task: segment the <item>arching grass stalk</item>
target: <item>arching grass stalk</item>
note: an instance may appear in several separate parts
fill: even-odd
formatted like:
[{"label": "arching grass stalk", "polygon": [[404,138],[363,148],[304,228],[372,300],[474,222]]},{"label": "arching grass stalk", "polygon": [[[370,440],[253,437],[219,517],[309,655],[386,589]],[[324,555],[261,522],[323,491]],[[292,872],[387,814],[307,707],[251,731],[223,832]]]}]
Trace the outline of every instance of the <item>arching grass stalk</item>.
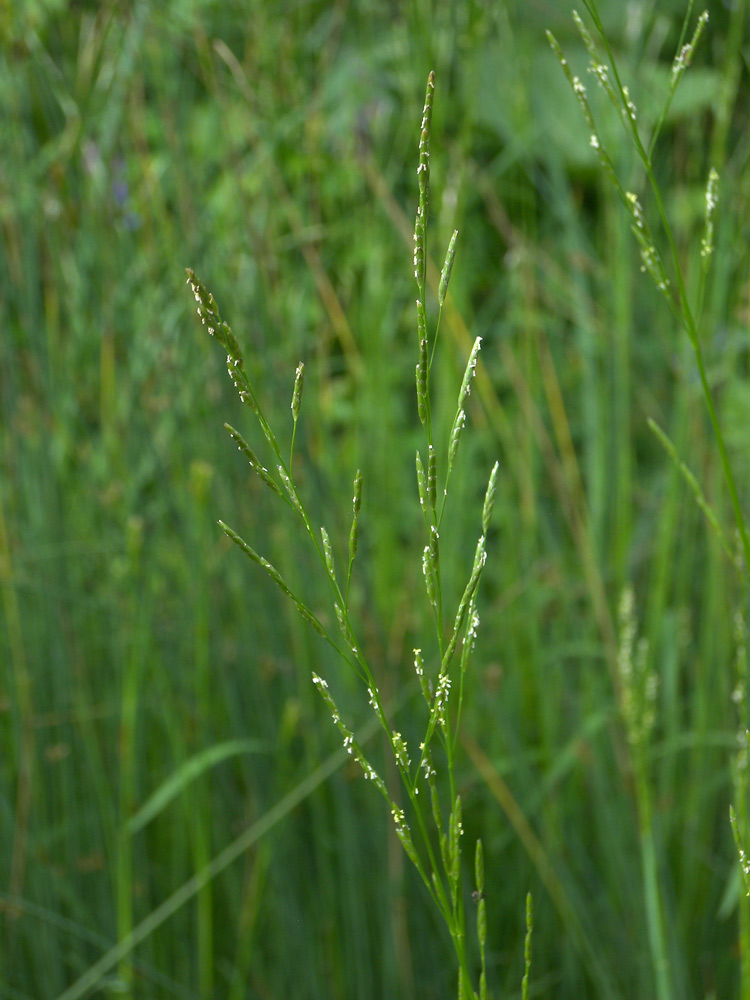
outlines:
[{"label": "arching grass stalk", "polygon": [[418,289],[417,310],[418,356],[416,371],[417,411],[426,436],[426,452],[416,454],[417,484],[425,531],[422,564],[427,599],[434,619],[435,637],[414,650],[414,667],[425,705],[424,734],[415,763],[381,696],[376,674],[359,640],[349,603],[351,576],[358,548],[359,516],[363,498],[363,477],[358,470],[354,478],[353,513],[348,543],[348,566],[341,586],[334,561],[334,545],[325,527],[316,533],[294,479],[292,457],[302,399],[304,366],[297,367],[291,404],[293,423],[288,462],[266,417],[258,395],[249,380],[237,339],[221,316],[214,298],[191,269],[187,271],[200,319],[226,352],[228,371],[241,399],[255,416],[272,457],[272,469],[266,468],[237,429],[224,425],[257,475],[294,513],[317,556],[327,581],[340,635],[333,635],[271,563],[221,520],[221,529],[251,560],[265,570],[303,617],[360,677],[366,689],[369,703],[388,739],[408,801],[406,810],[398,804],[399,797],[375,770],[347,722],[341,716],[327,679],[313,673],[312,679],[341,734],[344,746],[388,804],[399,840],[448,928],[458,963],[458,1000],[485,1000],[488,996],[485,969],[486,913],[484,898],[484,865],[480,841],[475,852],[477,927],[481,968],[476,991],[466,949],[465,891],[462,882],[462,803],[456,787],[455,760],[465,678],[473,653],[478,625],[477,592],[486,559],[486,539],[493,510],[498,464],[491,470],[481,516],[481,532],[460,601],[452,616],[444,606],[440,537],[447,509],[448,489],[466,419],[466,408],[480,348],[479,337],[472,349],[459,391],[454,420],[441,463],[433,435],[430,374],[455,254],[457,233],[451,237],[439,285],[438,317],[434,333],[430,337],[425,306],[426,236],[429,209],[430,145],[434,75],[429,74],[419,142],[419,201],[414,232],[414,271]]},{"label": "arching grass stalk", "polygon": [[590,141],[606,174],[631,218],[631,227],[640,248],[643,269],[649,273],[672,313],[689,338],[715,439],[742,549],[745,573],[750,579],[750,536],[708,378],[699,332],[706,279],[713,250],[713,226],[718,197],[718,174],[713,167],[709,172],[706,189],[706,225],[701,247],[702,271],[700,290],[695,307],[690,304],[676,241],[652,163],[654,146],[677,87],[692,59],[709,18],[707,10],[700,14],[689,43],[683,44],[692,7],[690,2],[677,53],[673,61],[668,89],[663,108],[648,143],[641,137],[636,107],[621,76],[598,12],[596,0],[582,0],[600,36],[609,65],[601,60],[594,40],[580,16],[574,12],[574,19],[590,57],[590,71],[613,105],[630,138],[646,174],[671,262],[670,274],[646,219],[638,197],[624,188],[606,149],[592,113],[584,84],[572,72],[558,42],[548,30],[547,35],[578,100],[591,134]]},{"label": "arching grass stalk", "polygon": [[[622,79],[594,0],[582,0],[606,53],[606,62],[600,58],[598,47],[582,18],[574,11],[574,20],[589,56],[589,71],[612,103],[643,167],[659,221],[666,254],[661,253],[637,195],[624,188],[595,121],[584,83],[573,73],[555,37],[547,31],[548,38],[579,103],[590,132],[590,142],[605,173],[630,217],[632,231],[639,245],[643,270],[650,275],[672,314],[689,339],[715,439],[741,545],[745,580],[750,579],[750,538],[708,377],[699,333],[706,283],[713,251],[714,219],[718,193],[718,173],[711,167],[707,178],[705,230],[701,245],[701,278],[696,304],[690,302],[676,241],[652,163],[654,147],[679,83],[690,63],[709,18],[706,10],[699,16],[689,42],[685,43],[694,0],[689,3],[662,110],[648,140],[642,137],[636,107]],[[652,827],[653,806],[649,738],[654,721],[653,706],[656,678],[648,665],[648,651],[644,644],[634,649],[635,621],[632,593],[626,590],[621,608],[619,665],[621,677],[621,712],[630,746],[638,811],[644,891],[656,993],[660,1000],[671,1000],[675,995],[659,882],[657,850]],[[716,514],[709,505],[695,477],[679,457],[673,444],[652,420],[650,426],[682,474],[726,552],[731,550]],[[740,823],[735,822],[735,836],[741,837]]]}]

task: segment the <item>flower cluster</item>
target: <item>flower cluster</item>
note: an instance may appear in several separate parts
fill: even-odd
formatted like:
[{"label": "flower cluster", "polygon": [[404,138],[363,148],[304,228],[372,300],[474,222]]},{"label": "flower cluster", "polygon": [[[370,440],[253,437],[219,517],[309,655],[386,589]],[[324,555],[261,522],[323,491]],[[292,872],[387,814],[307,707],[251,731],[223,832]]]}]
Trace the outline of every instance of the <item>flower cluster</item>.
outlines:
[{"label": "flower cluster", "polygon": [[403,738],[400,732],[394,731],[391,737],[392,746],[397,763],[402,771],[407,772],[412,764],[408,754],[406,742]]},{"label": "flower cluster", "polygon": [[447,722],[446,709],[451,687],[451,679],[448,673],[441,673],[438,679],[437,689],[435,697],[435,709],[438,720],[444,733],[447,731]]}]

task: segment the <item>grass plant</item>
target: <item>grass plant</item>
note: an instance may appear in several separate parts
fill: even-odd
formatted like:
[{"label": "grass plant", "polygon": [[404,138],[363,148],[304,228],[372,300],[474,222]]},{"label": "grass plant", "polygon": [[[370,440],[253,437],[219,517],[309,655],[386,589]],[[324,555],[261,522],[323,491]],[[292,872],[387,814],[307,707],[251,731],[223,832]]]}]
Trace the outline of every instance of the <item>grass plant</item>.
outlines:
[{"label": "grass plant", "polygon": [[[430,145],[435,74],[430,72],[421,124],[418,170],[419,198],[414,235],[414,275],[417,285],[416,319],[418,350],[416,370],[416,409],[426,437],[425,452],[416,452],[416,476],[425,540],[421,558],[422,574],[436,635],[414,651],[414,670],[426,707],[424,731],[413,761],[405,738],[395,729],[393,709],[384,703],[382,671],[369,663],[350,605],[353,566],[358,550],[364,476],[358,469],[354,477],[353,506],[345,584],[339,582],[335,566],[334,543],[325,527],[316,533],[296,481],[293,456],[304,383],[304,363],[297,366],[292,395],[292,429],[288,461],[283,457],[281,444],[266,418],[258,394],[249,380],[239,343],[228,324],[221,318],[215,299],[192,270],[187,272],[202,324],[227,353],[228,373],[242,401],[251,409],[272,452],[274,471],[270,473],[237,429],[224,425],[255,473],[297,516],[315,551],[330,586],[334,613],[343,641],[343,647],[320,618],[289,585],[276,568],[222,521],[218,524],[250,560],[263,568],[300,614],[358,676],[367,692],[368,702],[386,736],[401,783],[401,792],[380,776],[338,708],[327,680],[314,671],[311,676],[342,736],[344,748],[360,765],[364,776],[386,799],[400,843],[447,927],[456,957],[459,1000],[489,997],[486,974],[487,928],[482,841],[477,839],[474,864],[476,921],[480,968],[476,990],[467,952],[466,911],[468,895],[464,890],[462,854],[463,808],[457,785],[455,764],[466,677],[478,630],[477,593],[487,557],[486,541],[494,508],[498,463],[491,470],[481,514],[481,530],[473,561],[454,615],[444,605],[444,575],[440,555],[440,535],[451,526],[446,514],[451,476],[456,464],[481,343],[477,338],[468,358],[439,475],[432,416],[433,398],[431,376],[442,316],[456,252],[457,230],[451,237],[439,281],[435,330],[429,334],[426,299],[427,226],[430,200]],[[528,994],[530,948],[528,944],[524,991]]]},{"label": "grass plant", "polygon": [[[470,890],[485,894],[487,980],[496,996],[611,999],[750,997],[750,922],[727,809],[733,801],[738,840],[746,852],[747,608],[742,538],[678,290],[678,265],[741,512],[748,511],[750,391],[747,340],[750,195],[746,0],[713,5],[691,63],[673,87],[674,54],[692,41],[699,9],[659,2],[602,0],[582,13],[602,65],[613,59],[637,109],[636,124],[673,235],[673,251],[613,73],[613,93],[588,85],[590,111],[623,192],[634,192],[673,292],[670,302],[642,267],[631,201],[623,206],[544,35],[549,27],[582,82],[593,57],[564,3],[417,1],[407,5],[187,1],[88,5],[22,0],[0,15],[0,863],[0,994],[15,998],[114,996],[425,1000],[456,993],[457,951],[389,816],[334,726],[321,725],[321,698],[310,675],[327,679],[338,710],[407,821],[427,877],[430,858],[392,747],[353,670],[213,524],[215,512],[253,544],[359,670],[330,605],[333,592],[318,524],[326,525],[339,589],[393,733],[400,731],[416,766],[430,713],[414,670],[414,647],[437,667],[441,643],[421,564],[429,536],[414,480],[417,449],[428,479],[429,443],[415,399],[413,136],[426,70],[436,68],[430,231],[421,298],[433,347],[444,253],[456,228],[462,235],[440,318],[439,349],[428,353],[429,415],[441,487],[448,468],[456,398],[476,336],[483,338],[438,542],[445,649],[471,568],[486,485],[474,473],[500,463],[481,591],[481,638],[464,678],[451,793],[439,722],[431,740],[444,831],[462,800],[465,960],[476,991],[482,967]],[[281,498],[210,429],[221,412],[265,456],[243,422],[248,415],[206,339],[194,336],[179,261],[192,261],[241,331],[246,370],[314,530],[323,562],[272,463]],[[459,929],[424,777],[416,785],[454,928]],[[701,257],[710,167],[719,175],[711,255]],[[356,552],[349,581],[352,476],[363,472]],[[521,907],[529,889],[534,898],[532,974]],[[305,378],[296,422],[290,376],[302,358]],[[476,886],[476,840],[483,843],[484,887]]]},{"label": "grass plant", "polygon": [[[739,552],[734,556],[718,517],[689,467],[681,460],[672,441],[652,418],[648,424],[678,469],[724,551],[741,574],[744,604],[750,579],[750,535],[704,355],[702,325],[707,283],[714,251],[714,227],[718,198],[719,174],[711,164],[705,186],[705,224],[700,246],[700,267],[697,294],[691,302],[686,271],[655,170],[654,155],[659,136],[680,83],[692,60],[710,18],[707,10],[700,13],[690,35],[693,2],[688,3],[662,109],[645,137],[628,86],[624,83],[595,0],[583,0],[608,60],[603,62],[594,39],[577,11],[572,14],[589,58],[588,71],[611,103],[633,146],[646,179],[666,249],[664,254],[659,248],[638,195],[626,189],[595,120],[584,83],[574,75],[555,36],[548,31],[547,36],[578,101],[590,133],[590,143],[607,178],[627,212],[640,253],[642,271],[650,276],[671,314],[689,341],[733,514]],[[671,957],[664,907],[665,896],[654,834],[653,785],[649,745],[655,722],[657,675],[651,664],[647,641],[641,640],[635,648],[636,630],[632,590],[623,591],[620,613],[619,699],[630,750],[637,805],[644,898],[656,996],[661,1000],[680,996],[682,988]],[[735,798],[743,819],[730,806],[731,822],[740,857],[740,867],[746,880],[746,858],[743,845],[747,821],[746,763],[742,749],[734,767]],[[746,664],[741,665],[738,677],[741,717],[746,719]],[[747,954],[747,905],[739,922],[742,953]],[[743,961],[741,994],[750,990]],[[740,635],[737,645],[741,651],[745,645]]]}]

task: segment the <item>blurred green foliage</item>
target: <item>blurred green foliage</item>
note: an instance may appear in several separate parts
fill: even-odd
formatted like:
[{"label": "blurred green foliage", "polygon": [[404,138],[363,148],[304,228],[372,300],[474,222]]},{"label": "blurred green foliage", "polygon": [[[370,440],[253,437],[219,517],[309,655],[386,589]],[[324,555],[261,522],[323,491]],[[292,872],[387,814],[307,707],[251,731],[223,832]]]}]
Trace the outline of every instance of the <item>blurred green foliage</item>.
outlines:
[{"label": "blurred green foliage", "polygon": [[[196,324],[183,268],[192,265],[209,285],[240,340],[266,408],[284,426],[297,362],[308,371],[297,448],[308,504],[344,552],[354,469],[365,473],[356,597],[383,691],[395,697],[411,679],[411,648],[424,614],[413,456],[416,444],[414,291],[411,264],[419,113],[428,69],[438,76],[433,130],[431,258],[439,265],[453,227],[460,231],[446,334],[435,375],[443,439],[472,337],[485,339],[442,559],[470,566],[486,474],[497,456],[502,472],[480,605],[482,628],[468,703],[462,791],[467,843],[484,838],[491,988],[504,997],[521,992],[526,890],[535,894],[533,997],[653,997],[633,791],[612,682],[619,594],[629,582],[660,685],[652,764],[657,849],[676,998],[740,995],[737,912],[743,903],[728,818],[737,717],[735,617],[747,600],[682,481],[645,425],[652,416],[666,429],[726,524],[727,501],[690,358],[651,282],[642,277],[626,219],[599,173],[577,107],[543,35],[551,27],[582,76],[586,62],[565,2],[253,0],[45,2],[0,5],[0,874],[0,995],[55,998],[115,943],[336,751],[339,741],[310,683],[311,669],[329,678],[355,725],[368,719],[355,682],[215,527],[220,516],[273,561],[321,616],[330,615],[309,554],[221,429],[224,419],[248,427],[215,350]],[[125,957],[92,995],[167,997],[431,998],[455,996],[450,954],[375,795],[344,765]],[[705,352],[740,481],[747,484],[750,372],[747,283],[750,203],[746,4],[713,4],[704,42],[674,101],[655,159],[688,273],[697,277],[705,179],[712,163],[722,176],[713,281],[704,319]],[[684,14],[682,2],[610,1],[603,13],[646,131],[656,118]],[[643,181],[606,108],[593,100],[625,184],[642,193]],[[166,782],[171,792],[144,826],[128,823]],[[411,702],[398,715],[407,737]]]}]

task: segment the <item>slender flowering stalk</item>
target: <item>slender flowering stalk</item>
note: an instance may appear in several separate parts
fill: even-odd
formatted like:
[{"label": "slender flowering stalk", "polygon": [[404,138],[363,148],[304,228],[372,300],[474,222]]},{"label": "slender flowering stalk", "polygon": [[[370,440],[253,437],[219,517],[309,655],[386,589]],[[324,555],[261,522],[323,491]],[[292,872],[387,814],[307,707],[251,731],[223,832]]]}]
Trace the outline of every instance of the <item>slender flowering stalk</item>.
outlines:
[{"label": "slender flowering stalk", "polygon": [[358,639],[350,604],[352,573],[359,546],[360,516],[363,504],[363,475],[358,469],[354,481],[345,588],[339,588],[334,556],[335,540],[323,526],[315,533],[293,473],[294,445],[301,413],[304,365],[297,366],[291,398],[292,425],[288,461],[283,459],[281,447],[265,416],[261,400],[249,380],[237,340],[220,315],[216,302],[192,271],[188,272],[202,322],[227,352],[228,371],[242,401],[249,406],[273,455],[272,475],[240,432],[226,424],[228,432],[257,475],[295,512],[320,561],[329,586],[338,633],[334,639],[325,622],[326,616],[314,612],[287,582],[279,570],[222,521],[218,523],[228,538],[255,564],[261,567],[300,614],[341,656],[363,681],[369,708],[385,732],[406,797],[404,805],[367,758],[353,730],[342,718],[326,679],[314,672],[312,679],[343,740],[344,749],[359,765],[365,778],[385,797],[393,821],[395,833],[448,929],[456,956],[459,1000],[477,1000],[488,996],[485,964],[486,912],[482,898],[477,927],[482,958],[479,992],[474,990],[467,956],[462,864],[463,806],[455,781],[455,762],[465,678],[474,651],[478,622],[476,607],[478,586],[486,560],[486,537],[490,524],[499,467],[495,464],[487,487],[482,514],[482,531],[450,632],[445,635],[440,539],[450,476],[455,467],[459,445],[467,420],[468,400],[478,360],[481,339],[475,340],[459,391],[456,413],[448,440],[444,482],[440,481],[438,451],[433,440],[430,375],[440,321],[455,261],[457,233],[450,240],[438,291],[438,319],[431,337],[425,308],[426,234],[430,193],[430,147],[434,74],[429,75],[420,132],[418,178],[419,197],[414,236],[414,269],[419,295],[417,306],[418,358],[416,368],[417,412],[426,437],[425,463],[417,451],[416,461],[418,496],[426,532],[421,551],[427,603],[431,607],[436,635],[414,651],[414,666],[426,711],[424,734],[415,757],[382,698],[375,674]]},{"label": "slender flowering stalk", "polygon": [[[719,176],[712,167],[707,177],[705,230],[701,245],[701,274],[697,304],[689,298],[680,253],[652,162],[656,142],[678,85],[691,62],[708,20],[708,12],[700,14],[689,42],[685,43],[692,14],[693,1],[689,2],[662,109],[649,141],[642,136],[637,110],[624,83],[600,17],[596,0],[583,0],[605,54],[600,59],[596,41],[581,18],[575,14],[576,25],[590,58],[590,71],[611,100],[640,161],[647,183],[644,200],[648,195],[658,227],[654,236],[640,197],[624,188],[602,141],[580,80],[573,75],[558,42],[548,33],[549,41],[574,92],[591,133],[591,143],[609,180],[626,208],[641,255],[642,269],[650,276],[671,313],[688,337],[717,447],[741,548],[744,574],[750,580],[750,536],[714,399],[714,393],[707,371],[699,329],[702,316],[705,287],[712,257]],[[673,1000],[676,993],[659,879],[660,861],[654,834],[654,795],[651,779],[650,743],[656,720],[656,676],[649,662],[649,651],[644,641],[637,641],[633,593],[626,589],[620,608],[619,688],[620,710],[631,755],[639,826],[642,876],[655,988],[657,1000]],[[650,426],[672,458],[727,552],[732,552],[718,518],[705,499],[703,491],[662,430],[653,421]],[[742,827],[733,812],[732,819],[744,879],[750,888]],[[750,940],[750,931],[745,920],[744,941]]]},{"label": "slender flowering stalk", "polygon": [[[750,534],[717,412],[699,335],[699,325],[704,294],[702,285],[697,308],[693,307],[688,297],[677,244],[653,167],[651,157],[658,134],[677,87],[688,66],[708,22],[708,12],[704,11],[699,17],[689,43],[683,43],[692,9],[692,0],[687,11],[679,48],[674,60],[664,107],[647,150],[641,137],[635,108],[621,79],[618,67],[600,18],[596,0],[584,0],[585,7],[598,33],[606,55],[608,67],[599,58],[593,38],[579,16],[575,20],[591,59],[591,69],[621,112],[623,121],[646,175],[666,247],[663,259],[637,197],[623,188],[611,159],[604,149],[586,97],[585,88],[578,78],[574,77],[560,46],[552,34],[547,32],[548,39],[575,94],[592,134],[592,145],[596,150],[603,168],[631,217],[633,231],[640,248],[643,268],[651,276],[673,315],[688,336],[713,432],[741,546],[746,576],[750,579]],[[713,171],[708,177],[706,234],[702,244],[702,259],[705,276],[711,256],[718,178]],[[667,274],[665,260],[669,260],[671,275]]]}]

